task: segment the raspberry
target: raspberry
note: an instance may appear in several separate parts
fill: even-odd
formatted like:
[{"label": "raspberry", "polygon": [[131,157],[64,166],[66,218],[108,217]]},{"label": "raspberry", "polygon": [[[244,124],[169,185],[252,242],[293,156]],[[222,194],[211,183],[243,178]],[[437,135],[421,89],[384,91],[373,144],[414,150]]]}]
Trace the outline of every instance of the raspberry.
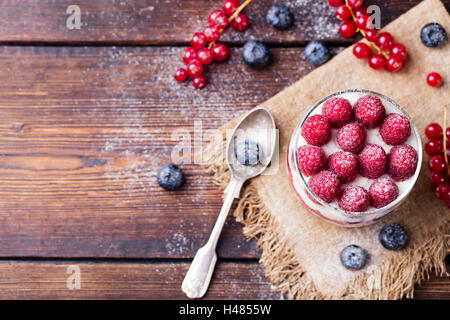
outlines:
[{"label": "raspberry", "polygon": [[336,174],[343,183],[347,183],[353,180],[357,176],[358,172],[358,163],[357,158],[353,153],[340,151],[335,153],[334,153],[329,157],[328,162],[328,169]]},{"label": "raspberry", "polygon": [[346,211],[355,212],[361,212],[366,211],[370,204],[370,199],[369,194],[363,187],[352,185],[345,188],[342,194],[339,199],[338,203],[340,208]]},{"label": "raspberry", "polygon": [[388,171],[390,176],[396,181],[402,181],[407,179],[414,175],[417,166],[418,160],[418,156],[416,150],[412,147],[408,145],[400,145],[392,148],[388,155]]},{"label": "raspberry", "polygon": [[330,136],[330,132],[331,130],[330,125],[327,119],[321,115],[313,115],[306,120],[302,128],[301,134],[309,144],[317,146],[321,146],[327,142]]},{"label": "raspberry", "polygon": [[386,164],[387,158],[386,154],[384,150],[380,145],[370,144],[365,146],[365,147],[359,155],[358,159],[360,168],[360,171],[363,176],[374,179],[379,177],[386,172]]},{"label": "raspberry", "polygon": [[308,184],[311,190],[320,198],[324,201],[328,203],[332,201],[337,195],[339,191],[339,186],[340,184],[337,175],[329,171],[324,170],[317,174],[311,177]]},{"label": "raspberry", "polygon": [[405,143],[411,133],[410,123],[407,117],[399,114],[394,113],[388,115],[385,119],[379,131],[382,138],[387,144],[392,145],[397,145]]},{"label": "raspberry", "polygon": [[340,147],[345,151],[357,153],[364,147],[365,142],[367,133],[366,134],[366,129],[357,123],[351,123],[346,125],[339,130],[337,134],[337,141]]},{"label": "raspberry", "polygon": [[397,198],[399,194],[399,189],[396,183],[392,180],[388,178],[381,178],[373,182],[369,188],[369,193],[371,200],[372,207],[379,208],[386,206]]},{"label": "raspberry", "polygon": [[326,156],[323,150],[319,147],[307,145],[298,148],[297,155],[297,159],[299,167],[303,175],[308,176],[314,175],[322,170],[325,165],[326,160]]},{"label": "raspberry", "polygon": [[364,126],[368,128],[373,128],[378,126],[383,120],[385,116],[385,109],[380,99],[374,96],[369,95],[360,98],[356,103],[354,108],[356,119]]},{"label": "raspberry", "polygon": [[352,107],[347,99],[339,98],[335,97],[330,99],[325,102],[322,109],[322,113],[329,121],[331,126],[337,128],[342,126],[350,121],[352,117],[353,113]]}]

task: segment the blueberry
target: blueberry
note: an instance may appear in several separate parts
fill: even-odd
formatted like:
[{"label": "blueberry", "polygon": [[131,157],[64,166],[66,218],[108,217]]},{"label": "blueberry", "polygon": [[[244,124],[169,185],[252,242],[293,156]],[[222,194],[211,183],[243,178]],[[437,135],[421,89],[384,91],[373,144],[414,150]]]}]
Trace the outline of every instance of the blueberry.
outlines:
[{"label": "blueberry", "polygon": [[423,44],[428,47],[436,47],[442,43],[445,40],[446,36],[446,32],[445,30],[440,24],[436,23],[429,23],[422,28],[420,37]]},{"label": "blueberry", "polygon": [[366,253],[363,249],[358,246],[354,245],[350,245],[346,247],[341,251],[340,258],[341,262],[345,268],[353,270],[359,270],[365,265],[367,257]]},{"label": "blueberry", "polygon": [[237,159],[240,164],[248,166],[249,165],[255,165],[258,163],[259,159],[259,145],[252,141],[246,140],[237,144],[235,151],[235,154]]},{"label": "blueberry", "polygon": [[383,247],[390,250],[396,250],[400,249],[404,247],[407,241],[407,234],[404,228],[397,224],[386,224],[381,230],[379,234],[379,240]]},{"label": "blueberry", "polygon": [[159,171],[157,175],[157,180],[159,185],[166,190],[173,191],[179,188],[183,184],[184,180],[183,174],[180,168],[172,164],[167,164],[162,167]]},{"label": "blueberry", "polygon": [[323,42],[319,41],[312,41],[307,44],[304,53],[305,58],[312,64],[316,66],[320,65],[324,63],[330,58],[330,54],[328,49]]},{"label": "blueberry", "polygon": [[266,18],[267,23],[271,26],[279,30],[284,30],[293,25],[294,19],[293,15],[289,9],[289,8],[283,5],[275,5],[271,7],[267,13]]},{"label": "blueberry", "polygon": [[270,62],[271,58],[270,52],[268,48],[264,43],[257,41],[252,40],[252,41],[247,42],[244,46],[242,50],[242,57],[244,61],[249,67],[257,69],[262,69],[267,66]]}]

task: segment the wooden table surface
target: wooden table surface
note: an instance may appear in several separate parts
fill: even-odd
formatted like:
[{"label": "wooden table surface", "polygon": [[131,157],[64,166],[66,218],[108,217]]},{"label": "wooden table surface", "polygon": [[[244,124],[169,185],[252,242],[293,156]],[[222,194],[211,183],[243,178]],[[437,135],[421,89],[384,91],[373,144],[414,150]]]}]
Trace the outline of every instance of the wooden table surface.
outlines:
[{"label": "wooden table surface", "polygon": [[[290,0],[276,1],[254,0],[246,10],[252,24],[245,32],[227,31],[221,38],[232,47],[229,62],[211,65],[207,72],[209,85],[203,90],[194,90],[190,83],[180,85],[173,81],[173,72],[181,65],[180,56],[192,34],[202,28],[210,11],[221,6],[222,0],[138,0],[134,1],[90,0],[65,1],[32,0],[28,1],[1,1],[0,9],[0,298],[46,298],[69,299],[125,298],[150,299],[185,298],[180,289],[182,280],[196,250],[206,242],[222,203],[221,193],[198,164],[182,165],[188,180],[182,190],[170,193],[159,188],[155,175],[160,166],[170,162],[171,151],[179,142],[178,133],[192,133],[195,125],[202,125],[204,136],[241,113],[259,104],[313,70],[303,57],[304,44],[311,40],[327,40],[335,54],[356,40],[343,40],[337,33],[338,22],[326,0]],[[219,262],[206,299],[278,299],[280,294],[270,290],[270,285],[258,260],[260,253],[255,247],[255,242],[244,239],[241,226],[229,216],[218,247]],[[249,39],[263,40],[271,45],[275,62],[264,71],[253,71],[243,65],[239,48]],[[274,3],[285,3],[294,11],[296,26],[283,32],[270,28],[265,21],[266,10]],[[450,277],[432,277],[416,289],[416,299],[450,299]],[[367,3],[380,5],[383,26],[417,4],[418,0],[374,0]],[[66,8],[75,3],[81,8],[81,30],[68,30]],[[66,285],[72,270],[80,270],[81,288]]]}]

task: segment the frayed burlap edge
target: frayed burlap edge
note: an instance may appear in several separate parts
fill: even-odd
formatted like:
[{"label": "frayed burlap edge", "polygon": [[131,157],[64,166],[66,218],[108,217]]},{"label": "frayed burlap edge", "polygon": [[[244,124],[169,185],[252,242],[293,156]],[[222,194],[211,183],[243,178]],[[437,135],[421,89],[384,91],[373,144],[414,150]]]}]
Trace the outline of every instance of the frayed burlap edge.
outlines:
[{"label": "frayed burlap edge", "polygon": [[[409,298],[413,297],[415,285],[430,277],[430,271],[442,275],[446,275],[445,257],[450,248],[450,224],[447,220],[430,237],[428,241],[419,245],[412,246],[407,254],[392,257],[380,266],[369,267],[367,271],[357,276],[353,282],[348,285],[346,290],[335,295],[325,295],[318,291],[309,275],[302,268],[288,242],[281,232],[275,219],[270,213],[259,196],[256,187],[250,182],[242,190],[240,199],[234,213],[236,220],[244,225],[244,233],[247,239],[257,238],[257,247],[262,250],[260,261],[265,267],[265,273],[272,285],[272,289],[279,291],[282,298],[294,299],[400,299],[404,297]],[[230,177],[229,169],[225,161],[225,135],[220,130],[211,139],[203,154],[203,165],[207,172],[213,174],[214,182],[223,190],[228,184]]]}]

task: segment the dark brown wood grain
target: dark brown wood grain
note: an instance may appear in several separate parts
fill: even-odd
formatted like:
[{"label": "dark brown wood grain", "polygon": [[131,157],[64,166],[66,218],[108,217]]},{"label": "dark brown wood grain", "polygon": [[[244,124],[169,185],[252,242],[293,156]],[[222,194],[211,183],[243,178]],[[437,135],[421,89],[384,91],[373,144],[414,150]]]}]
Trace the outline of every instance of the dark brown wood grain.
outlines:
[{"label": "dark brown wood grain", "polygon": [[[0,261],[0,299],[187,299],[181,290],[181,284],[189,265],[185,263],[141,263],[93,262],[89,263],[76,261],[68,262],[50,261],[46,262],[28,261]],[[256,262],[219,262],[207,293],[204,299],[255,299],[259,300],[280,299],[279,292],[271,290],[269,281],[264,275],[264,268]],[[447,289],[450,285],[450,278],[433,276],[421,286],[416,287],[415,299],[450,299],[450,293]],[[75,273],[73,266],[80,270],[80,289],[68,289],[67,284],[68,278]],[[71,288],[75,288],[75,281],[73,277],[69,281]],[[71,265],[73,269],[68,270]]]},{"label": "dark brown wood grain", "polygon": [[[100,43],[170,45],[177,43],[187,43],[194,32],[202,30],[207,23],[207,18],[211,10],[221,8],[222,0],[172,0],[168,1],[148,0],[121,1],[105,0],[79,0],[75,3],[67,1],[44,1],[40,0],[14,1],[0,2],[0,42],[6,43],[17,42],[45,42]],[[223,41],[241,44],[251,38],[279,44],[303,44],[307,41],[320,39],[325,41],[351,43],[354,39],[343,39],[337,32],[340,21],[334,16],[334,9],[329,5],[327,0],[287,0],[282,2],[292,9],[295,17],[295,26],[287,31],[279,31],[270,27],[265,20],[267,9],[280,1],[253,0],[245,11],[249,16],[251,26],[244,32],[238,32],[230,29],[222,37]],[[382,26],[391,21],[421,1],[419,0],[398,0],[394,1],[370,0],[364,2],[368,5],[374,4],[379,6],[381,10]],[[81,10],[81,21],[82,25],[80,30],[69,30],[65,24],[69,16],[66,12],[68,5],[77,4]],[[450,0],[444,0],[445,5],[450,8]]]}]

